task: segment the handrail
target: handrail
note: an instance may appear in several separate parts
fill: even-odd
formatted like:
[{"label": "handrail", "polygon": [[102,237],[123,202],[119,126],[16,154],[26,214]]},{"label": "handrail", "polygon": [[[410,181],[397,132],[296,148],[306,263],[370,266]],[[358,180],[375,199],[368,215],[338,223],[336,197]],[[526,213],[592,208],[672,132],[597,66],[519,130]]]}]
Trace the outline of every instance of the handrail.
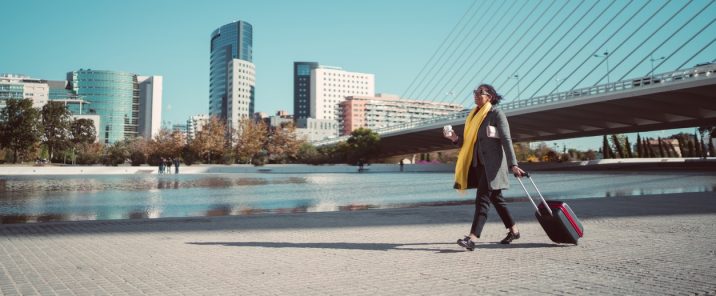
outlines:
[{"label": "handrail", "polygon": [[[500,108],[505,111],[526,108],[546,104],[554,103],[587,96],[618,92],[636,88],[650,87],[656,84],[662,85],[668,83],[672,83],[681,82],[686,80],[703,79],[716,74],[716,63],[708,64],[691,68],[624,80],[605,84],[582,88],[530,98],[515,101],[503,104]],[[442,116],[419,121],[404,123],[376,129],[374,131],[380,135],[384,135],[393,132],[459,119],[464,119],[469,113],[471,109],[466,109],[461,111]],[[320,146],[333,144],[347,140],[350,136],[343,136],[335,138],[328,139],[312,142],[316,146]]]}]

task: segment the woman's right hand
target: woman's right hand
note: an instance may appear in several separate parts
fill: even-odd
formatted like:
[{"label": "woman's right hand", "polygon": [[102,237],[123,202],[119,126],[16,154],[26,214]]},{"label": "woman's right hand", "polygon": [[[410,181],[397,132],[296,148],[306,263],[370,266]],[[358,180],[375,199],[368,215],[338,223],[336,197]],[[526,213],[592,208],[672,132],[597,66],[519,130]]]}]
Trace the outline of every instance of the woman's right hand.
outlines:
[{"label": "woman's right hand", "polygon": [[444,132],[443,135],[446,138],[452,141],[452,142],[456,142],[458,141],[458,137],[455,133],[454,131],[450,130],[451,131]]}]

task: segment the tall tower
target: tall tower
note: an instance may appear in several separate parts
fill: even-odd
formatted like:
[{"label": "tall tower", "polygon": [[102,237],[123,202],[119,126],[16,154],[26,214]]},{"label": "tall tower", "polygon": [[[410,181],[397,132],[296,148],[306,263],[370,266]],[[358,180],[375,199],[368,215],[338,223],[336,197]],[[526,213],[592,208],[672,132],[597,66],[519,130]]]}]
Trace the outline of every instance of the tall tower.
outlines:
[{"label": "tall tower", "polygon": [[309,118],[311,115],[311,89],[310,85],[311,81],[311,71],[319,67],[318,62],[294,62],[294,111],[293,113],[296,120],[303,118]]},{"label": "tall tower", "polygon": [[255,91],[255,73],[252,61],[252,39],[253,32],[252,25],[243,21],[237,21],[220,27],[211,34],[210,47],[210,58],[209,115],[218,117],[226,121],[227,125],[237,129],[239,118],[248,118],[254,113]]}]

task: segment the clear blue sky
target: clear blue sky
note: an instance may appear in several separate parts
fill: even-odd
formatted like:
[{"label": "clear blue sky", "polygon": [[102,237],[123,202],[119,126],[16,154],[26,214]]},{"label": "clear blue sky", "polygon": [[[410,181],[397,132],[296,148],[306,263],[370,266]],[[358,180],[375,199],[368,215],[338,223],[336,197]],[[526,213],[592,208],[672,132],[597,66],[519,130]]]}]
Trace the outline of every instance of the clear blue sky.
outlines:
[{"label": "clear blue sky", "polygon": [[[504,47],[499,50],[479,47],[472,39],[489,40],[528,47],[537,45],[539,38],[531,45],[527,44],[535,30],[514,42],[523,31],[518,31],[512,41],[507,39],[508,34],[518,23],[535,23],[534,28],[566,18],[568,11],[584,12],[595,2],[587,1],[581,7],[577,1],[510,1],[503,7],[496,1],[479,2],[480,11],[458,23],[474,2],[470,0],[433,1],[421,0],[400,0],[332,1],[328,0],[294,1],[263,0],[247,1],[36,1],[4,2],[0,26],[7,29],[1,38],[0,72],[24,74],[40,79],[63,80],[66,72],[82,68],[124,71],[145,75],[164,75],[164,95],[163,120],[183,124],[190,115],[208,112],[209,35],[216,28],[237,20],[249,21],[254,27],[253,54],[256,70],[256,111],[272,113],[278,110],[292,111],[292,65],[294,61],[316,61],[325,65],[339,66],[350,71],[375,73],[376,91],[402,95],[410,92],[414,98],[443,100],[446,93],[453,92],[458,97],[470,96],[464,88],[489,80],[509,99],[517,97],[516,81],[508,79],[509,73],[524,71],[530,67],[530,58]],[[566,82],[562,89],[570,87],[579,77],[588,77],[583,84],[596,83],[602,73],[585,74],[598,65],[599,59],[587,59],[607,37],[604,33],[582,52],[570,47],[563,56],[576,56],[567,69],[575,68],[586,58],[585,66],[569,77],[549,62],[552,58],[543,47],[531,58],[539,63],[530,75],[540,78],[528,87],[529,78],[522,81],[522,95],[548,91],[537,87],[546,81],[553,88],[555,77]],[[716,46],[711,46],[689,61],[693,54],[716,35],[716,26],[709,26],[690,46],[667,61],[656,72],[668,71],[683,63],[691,64],[716,58]],[[645,40],[627,36],[628,31],[616,35],[604,47],[614,49],[621,41],[628,40],[623,48],[613,53],[613,66],[637,44],[646,44],[630,60],[641,59],[665,37]],[[712,5],[694,21],[654,55],[667,54],[716,16],[716,5]],[[447,54],[427,78],[437,84],[408,87],[441,45]],[[609,7],[609,1],[600,1],[593,10],[607,9],[606,16],[624,10],[623,20],[629,13],[638,11],[644,1],[637,1],[627,6],[623,0]],[[669,4],[643,29],[642,39],[682,5],[681,0]],[[696,1],[662,31],[673,31],[711,1]],[[654,1],[635,17],[634,23],[644,21],[666,1]],[[569,147],[596,148],[602,141],[593,139],[567,141]],[[454,27],[461,28],[462,24],[466,27],[451,49],[450,42],[442,43]],[[491,65],[487,60],[496,51],[496,61],[504,54],[512,54],[516,62]],[[450,70],[468,69],[473,62],[485,66],[484,72],[465,74]],[[649,72],[649,61],[636,64],[638,68],[629,77]],[[606,17],[597,22],[613,32],[620,21],[606,22]],[[612,79],[624,75],[631,66],[627,63],[613,74]],[[568,22],[559,29],[554,38],[575,25]],[[598,13],[589,13],[579,24],[585,24]],[[494,30],[477,30],[473,28],[491,28],[488,23],[497,24]],[[566,45],[559,43],[552,52],[557,53]],[[593,28],[583,35],[592,37],[597,31]],[[551,27],[546,27],[539,37],[544,38]],[[543,69],[549,70],[546,74],[536,75]],[[488,72],[494,66],[502,71]],[[515,22],[501,24],[514,17]],[[457,78],[448,81],[455,73]]]}]

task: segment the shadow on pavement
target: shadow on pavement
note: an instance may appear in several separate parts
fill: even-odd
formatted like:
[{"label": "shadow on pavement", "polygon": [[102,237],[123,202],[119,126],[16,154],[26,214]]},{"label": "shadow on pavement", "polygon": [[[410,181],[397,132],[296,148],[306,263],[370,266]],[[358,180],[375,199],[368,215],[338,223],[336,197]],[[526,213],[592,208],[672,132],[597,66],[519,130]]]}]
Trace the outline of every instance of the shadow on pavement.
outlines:
[{"label": "shadow on pavement", "polygon": [[[427,251],[441,253],[455,253],[464,252],[466,251],[453,243],[427,243],[405,244],[377,243],[350,243],[346,242],[324,243],[300,243],[278,242],[187,242],[187,244],[198,245],[243,247],[278,248],[276,249],[289,248],[329,249],[360,250],[389,251],[390,250],[413,251]],[[510,245],[494,244],[480,244],[476,246],[476,250],[483,249],[504,249],[537,248],[564,247],[564,245],[560,245],[543,243],[527,243],[523,244],[514,244]],[[441,248],[419,247],[422,246],[436,246],[441,245],[452,246],[449,248]]]}]

